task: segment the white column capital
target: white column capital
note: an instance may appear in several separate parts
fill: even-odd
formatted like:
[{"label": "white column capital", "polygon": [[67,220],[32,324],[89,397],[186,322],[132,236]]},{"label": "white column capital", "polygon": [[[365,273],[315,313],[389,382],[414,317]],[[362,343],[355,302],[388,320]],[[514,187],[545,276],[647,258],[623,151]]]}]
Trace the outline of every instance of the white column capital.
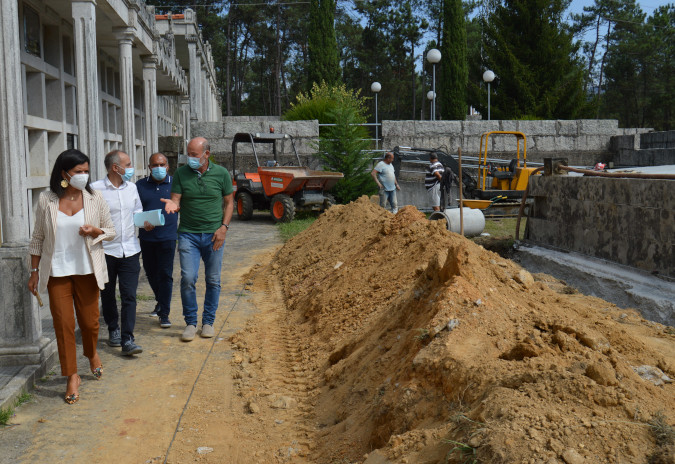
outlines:
[{"label": "white column capital", "polygon": [[157,68],[158,60],[157,55],[151,54],[153,55],[145,55],[141,56],[141,57],[143,64],[143,68],[146,69],[155,69]]},{"label": "white column capital", "polygon": [[132,44],[135,36],[135,29],[132,27],[116,27],[118,28],[113,28],[113,32],[119,44]]}]

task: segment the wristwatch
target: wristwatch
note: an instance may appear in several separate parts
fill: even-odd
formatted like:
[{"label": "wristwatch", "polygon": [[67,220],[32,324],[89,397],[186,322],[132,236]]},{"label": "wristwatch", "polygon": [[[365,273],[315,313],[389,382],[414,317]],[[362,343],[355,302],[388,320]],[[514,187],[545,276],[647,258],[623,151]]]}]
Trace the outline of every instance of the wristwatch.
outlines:
[{"label": "wristwatch", "polygon": [[224,223],[222,223],[222,226],[225,226],[228,231],[229,229],[229,225]]},{"label": "wristwatch", "polygon": [[37,272],[39,272],[39,268],[32,268],[31,270],[30,268],[30,273]]}]

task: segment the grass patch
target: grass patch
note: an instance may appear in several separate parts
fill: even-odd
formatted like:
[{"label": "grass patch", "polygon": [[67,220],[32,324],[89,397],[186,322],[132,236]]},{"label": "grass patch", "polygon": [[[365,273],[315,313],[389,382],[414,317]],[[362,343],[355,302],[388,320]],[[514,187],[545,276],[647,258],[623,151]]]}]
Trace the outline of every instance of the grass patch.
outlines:
[{"label": "grass patch", "polygon": [[32,400],[33,396],[33,395],[25,391],[22,391],[18,397],[15,403],[16,407],[20,406]]},{"label": "grass patch", "polygon": [[[484,232],[490,234],[489,236],[480,236],[472,238],[471,240],[489,250],[499,254],[506,258],[510,258],[513,252],[513,248],[515,241],[515,234],[517,218],[486,218]],[[521,219],[520,233],[522,238],[526,223],[526,218]]]},{"label": "grass patch", "polygon": [[476,449],[464,443],[463,443],[448,439],[444,439],[443,441],[450,444],[455,446],[450,450],[446,456],[445,463],[449,462],[450,458],[454,458],[453,454],[457,456],[462,464],[475,464],[478,462],[476,458],[477,453]]},{"label": "grass patch", "polygon": [[54,370],[50,370],[47,374],[39,379],[40,380],[38,381],[43,383],[48,381],[54,376],[56,372]]},{"label": "grass patch", "polygon": [[659,410],[652,418],[648,423],[649,423],[652,433],[658,446],[666,446],[675,444],[675,429],[667,423],[667,419],[663,412]]},{"label": "grass patch", "polygon": [[13,416],[14,414],[14,408],[10,406],[11,407],[5,408],[0,408],[0,426],[5,426]]},{"label": "grass patch", "polygon": [[22,390],[12,406],[8,406],[7,408],[0,408],[0,426],[6,426],[15,413],[15,408],[20,406],[30,401],[34,396],[24,390]]},{"label": "grass patch", "polygon": [[136,296],[136,300],[139,301],[154,301],[154,296],[152,296],[141,294],[137,294]]},{"label": "grass patch", "polygon": [[298,213],[293,221],[286,223],[279,223],[278,225],[282,240],[285,242],[306,229],[316,220],[316,215],[311,213]]},{"label": "grass patch", "polygon": [[[517,222],[517,218],[486,218],[484,232],[488,233],[492,236],[499,237],[504,237],[509,236],[515,239],[515,231]],[[527,219],[523,218],[521,221],[521,234],[524,230]]]}]

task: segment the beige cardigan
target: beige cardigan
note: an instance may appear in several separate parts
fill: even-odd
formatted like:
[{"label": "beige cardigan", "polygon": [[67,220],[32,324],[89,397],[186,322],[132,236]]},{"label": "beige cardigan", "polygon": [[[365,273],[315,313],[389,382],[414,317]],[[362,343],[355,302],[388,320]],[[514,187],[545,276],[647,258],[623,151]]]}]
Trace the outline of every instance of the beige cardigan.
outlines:
[{"label": "beige cardigan", "polygon": [[[42,292],[46,290],[51,271],[51,261],[54,251],[57,216],[59,205],[59,198],[55,193],[48,191],[40,194],[35,215],[35,225],[29,248],[29,254],[40,256],[38,291]],[[101,241],[106,240],[112,240],[116,234],[114,225],[111,218],[109,208],[101,193],[95,190],[93,194],[83,190],[84,223],[102,229],[103,233],[95,239],[89,236],[85,238],[95,276],[99,288],[103,289],[108,277],[107,269],[103,247]]]}]

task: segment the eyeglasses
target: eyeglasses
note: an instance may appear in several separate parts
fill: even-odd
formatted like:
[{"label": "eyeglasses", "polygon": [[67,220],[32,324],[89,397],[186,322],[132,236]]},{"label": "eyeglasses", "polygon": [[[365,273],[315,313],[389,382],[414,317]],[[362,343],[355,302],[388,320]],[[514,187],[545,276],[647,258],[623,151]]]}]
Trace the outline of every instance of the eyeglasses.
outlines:
[{"label": "eyeglasses", "polygon": [[205,192],[206,194],[206,186],[202,178],[201,174],[198,174],[197,181],[198,186],[199,184],[200,193],[204,194]]}]

